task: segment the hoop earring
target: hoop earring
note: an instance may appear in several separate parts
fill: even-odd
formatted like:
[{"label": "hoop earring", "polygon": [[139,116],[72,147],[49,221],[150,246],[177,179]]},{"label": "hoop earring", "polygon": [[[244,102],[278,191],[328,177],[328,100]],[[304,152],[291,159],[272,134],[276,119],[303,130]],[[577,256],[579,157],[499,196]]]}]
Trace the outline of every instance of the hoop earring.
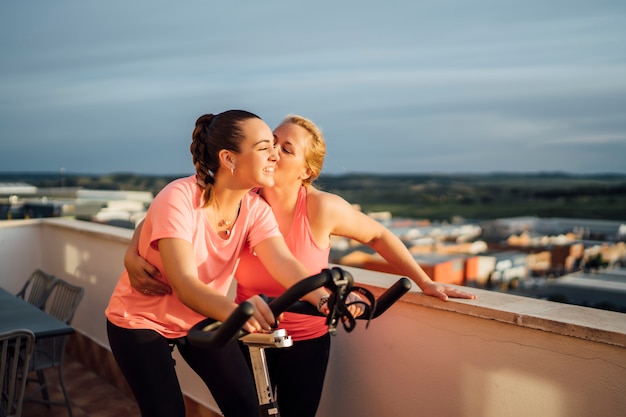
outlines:
[{"label": "hoop earring", "polygon": [[230,169],[231,173],[231,176],[234,175],[234,171],[235,167],[233,164]]}]

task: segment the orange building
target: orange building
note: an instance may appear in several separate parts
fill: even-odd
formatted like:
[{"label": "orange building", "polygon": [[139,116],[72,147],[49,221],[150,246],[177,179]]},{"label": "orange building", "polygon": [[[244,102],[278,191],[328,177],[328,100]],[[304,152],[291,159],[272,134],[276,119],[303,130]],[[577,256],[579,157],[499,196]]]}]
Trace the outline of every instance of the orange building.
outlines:
[{"label": "orange building", "polygon": [[[465,269],[465,262],[463,257],[455,256],[443,256],[433,255],[414,256],[422,268],[434,281],[444,283],[459,285],[464,285]],[[378,255],[356,250],[339,259],[339,264],[361,268],[379,272],[398,274],[400,273],[395,266],[391,265]]]}]

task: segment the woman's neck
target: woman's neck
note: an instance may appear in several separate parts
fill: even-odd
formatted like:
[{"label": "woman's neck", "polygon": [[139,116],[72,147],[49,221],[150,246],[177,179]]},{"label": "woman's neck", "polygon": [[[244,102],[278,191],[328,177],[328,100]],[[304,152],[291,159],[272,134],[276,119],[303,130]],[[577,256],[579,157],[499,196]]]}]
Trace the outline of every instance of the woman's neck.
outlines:
[{"label": "woman's neck", "polygon": [[276,185],[272,187],[261,189],[261,195],[273,209],[278,208],[282,211],[291,210],[295,207],[297,200],[299,191],[302,185],[299,183],[294,183],[292,184],[280,186]]},{"label": "woman's neck", "polygon": [[229,212],[238,207],[247,190],[240,190],[224,189],[220,190],[218,187],[214,187],[213,194],[213,201],[215,206],[221,211],[225,211]]}]

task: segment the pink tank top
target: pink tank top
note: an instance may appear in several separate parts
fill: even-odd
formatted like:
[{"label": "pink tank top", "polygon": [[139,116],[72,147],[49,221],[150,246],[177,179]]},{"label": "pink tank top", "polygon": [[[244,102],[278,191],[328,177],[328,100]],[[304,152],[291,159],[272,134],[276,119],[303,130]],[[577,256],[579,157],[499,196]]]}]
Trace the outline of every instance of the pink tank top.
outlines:
[{"label": "pink tank top", "polygon": [[[311,275],[317,274],[323,269],[328,267],[330,247],[321,248],[314,242],[307,214],[307,189],[303,185],[299,191],[294,217],[290,230],[284,238],[290,250],[295,256],[307,269]],[[272,277],[259,260],[250,250],[244,250],[234,277],[237,282],[237,303],[242,302],[254,295],[264,294],[270,297],[276,297],[284,292],[285,288]],[[311,339],[324,335],[328,331],[324,317],[312,316],[286,312],[279,328],[284,328],[294,341]]]}]

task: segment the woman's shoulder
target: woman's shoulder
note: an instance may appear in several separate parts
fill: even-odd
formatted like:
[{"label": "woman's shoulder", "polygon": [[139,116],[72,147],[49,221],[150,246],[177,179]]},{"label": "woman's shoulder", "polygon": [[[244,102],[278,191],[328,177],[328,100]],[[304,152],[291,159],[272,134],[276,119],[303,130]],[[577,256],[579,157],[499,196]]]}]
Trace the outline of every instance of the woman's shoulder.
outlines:
[{"label": "woman's shoulder", "polygon": [[160,193],[174,189],[185,190],[195,190],[197,183],[195,174],[190,176],[182,177],[175,179],[171,181],[163,187],[159,193]]},{"label": "woman's shoulder", "polygon": [[164,186],[155,197],[153,202],[158,204],[167,201],[176,201],[180,199],[195,201],[199,194],[199,189],[194,175],[190,176],[184,177],[173,180]]},{"label": "woman's shoulder", "polygon": [[307,186],[307,209],[309,218],[325,219],[327,220],[339,217],[345,214],[347,209],[351,209],[352,207],[348,202],[339,195],[317,189],[311,186]]},{"label": "woman's shoulder", "polygon": [[312,204],[321,207],[332,207],[338,205],[338,206],[349,204],[345,199],[338,195],[333,193],[320,190],[312,186],[307,186],[307,200],[310,206]]}]

